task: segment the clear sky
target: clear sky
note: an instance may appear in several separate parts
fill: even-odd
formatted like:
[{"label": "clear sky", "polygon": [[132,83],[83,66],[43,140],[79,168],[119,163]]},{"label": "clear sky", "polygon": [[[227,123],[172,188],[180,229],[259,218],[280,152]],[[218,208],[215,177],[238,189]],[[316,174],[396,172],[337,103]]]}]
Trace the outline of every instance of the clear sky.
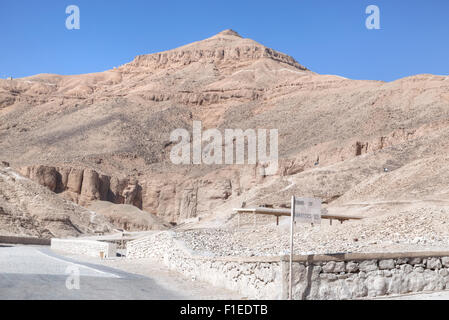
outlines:
[{"label": "clear sky", "polygon": [[[293,56],[297,61],[313,71],[323,74],[335,74],[354,79],[369,79],[389,81],[415,74],[426,73],[449,75],[449,0],[291,0],[266,1],[262,0],[201,0],[161,1],[145,0],[52,0],[0,0],[0,77],[21,77],[41,73],[76,74],[103,71],[130,61],[137,55],[166,50],[209,37],[225,29],[230,28],[269,47]],[[368,15],[364,12],[368,5],[377,5],[380,10],[380,30],[368,30],[364,24]],[[80,8],[80,30],[70,30],[66,29],[66,6],[74,4]]]}]

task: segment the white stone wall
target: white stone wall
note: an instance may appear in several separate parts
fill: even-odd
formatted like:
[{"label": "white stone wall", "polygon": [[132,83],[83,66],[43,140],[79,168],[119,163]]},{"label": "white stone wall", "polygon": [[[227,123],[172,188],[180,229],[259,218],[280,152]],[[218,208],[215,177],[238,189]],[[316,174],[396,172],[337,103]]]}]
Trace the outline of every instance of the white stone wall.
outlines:
[{"label": "white stone wall", "polygon": [[161,232],[161,233],[133,241],[127,243],[127,258],[134,259],[138,258],[151,257],[156,259],[165,264],[169,269],[177,271],[187,276],[210,283],[215,286],[233,290],[251,299],[281,299],[282,278],[281,263],[277,257],[277,261],[270,261],[270,259],[246,258],[218,258],[199,256],[195,255],[178,241],[173,238],[171,232]]},{"label": "white stone wall", "polygon": [[79,254],[95,257],[100,257],[100,252],[104,252],[104,257],[116,257],[117,248],[115,244],[111,243],[89,240],[67,239],[62,239],[52,238],[51,241],[51,249],[54,250],[66,252],[68,253]]}]

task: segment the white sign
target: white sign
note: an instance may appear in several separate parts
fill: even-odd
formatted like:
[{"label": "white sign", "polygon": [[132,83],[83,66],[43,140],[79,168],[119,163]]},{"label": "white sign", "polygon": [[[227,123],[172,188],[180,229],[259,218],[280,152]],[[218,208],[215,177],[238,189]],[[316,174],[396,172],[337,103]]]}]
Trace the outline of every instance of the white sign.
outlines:
[{"label": "white sign", "polygon": [[298,222],[305,223],[321,224],[321,200],[313,198],[297,198],[294,196],[292,196],[291,203],[291,219],[290,242],[290,251],[289,274],[289,299],[292,300],[292,296],[293,292],[292,288],[293,278],[293,260],[294,226],[294,220],[298,218]]},{"label": "white sign", "polygon": [[295,198],[295,207],[294,218],[298,220],[298,222],[302,223],[306,223],[321,224],[321,200],[313,198]]}]

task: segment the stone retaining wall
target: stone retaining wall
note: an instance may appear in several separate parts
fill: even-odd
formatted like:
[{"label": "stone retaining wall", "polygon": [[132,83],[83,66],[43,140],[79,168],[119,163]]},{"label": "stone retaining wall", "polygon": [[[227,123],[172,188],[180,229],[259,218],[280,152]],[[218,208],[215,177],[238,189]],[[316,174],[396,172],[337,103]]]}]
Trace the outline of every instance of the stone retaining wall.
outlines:
[{"label": "stone retaining wall", "polygon": [[115,244],[111,243],[98,241],[88,240],[66,239],[60,239],[53,238],[51,241],[51,249],[54,250],[61,251],[69,253],[86,255],[94,257],[100,257],[100,252],[103,252],[105,258],[110,257],[116,257],[117,248]]},{"label": "stone retaining wall", "polygon": [[[449,289],[449,252],[408,252],[410,253],[351,254],[295,256],[293,260],[293,299],[358,299],[416,292]],[[197,255],[173,238],[173,232],[163,232],[130,242],[127,245],[127,258],[133,259],[151,257],[158,260],[169,268],[216,286],[236,291],[251,299],[287,299],[289,290],[289,257],[210,257]]]},{"label": "stone retaining wall", "polygon": [[[294,258],[293,269],[293,299],[351,299],[384,296],[389,295],[449,289],[449,252],[411,252],[406,253],[358,254],[350,254],[314,256],[298,256]],[[288,298],[288,283],[289,273],[287,256],[284,260],[285,276],[282,298]]]},{"label": "stone retaining wall", "polygon": [[177,271],[189,277],[211,283],[212,285],[236,291],[249,298],[260,299],[280,299],[282,294],[280,290],[282,283],[281,262],[279,257],[270,258],[258,257],[250,257],[246,258],[234,257],[211,257],[195,255],[192,251],[187,248],[180,242],[173,238],[173,232],[163,232],[133,241],[127,243],[127,251],[126,258],[133,259],[151,257],[166,265],[169,269]]}]

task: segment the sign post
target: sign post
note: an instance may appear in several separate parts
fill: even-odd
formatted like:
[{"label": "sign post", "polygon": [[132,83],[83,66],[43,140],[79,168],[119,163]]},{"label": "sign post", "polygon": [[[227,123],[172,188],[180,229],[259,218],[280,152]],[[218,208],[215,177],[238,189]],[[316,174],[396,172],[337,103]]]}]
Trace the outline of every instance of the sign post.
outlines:
[{"label": "sign post", "polygon": [[290,251],[289,272],[289,300],[292,300],[292,288],[293,272],[292,268],[293,258],[293,247],[294,227],[294,223],[295,203],[295,196],[292,196],[291,203],[291,222],[290,247]]},{"label": "sign post", "polygon": [[293,251],[294,229],[295,218],[297,218],[300,223],[304,223],[321,224],[321,200],[313,198],[297,198],[294,196],[292,196],[291,203],[291,219],[290,250],[289,273],[289,300],[293,300],[292,290],[293,292]]}]

